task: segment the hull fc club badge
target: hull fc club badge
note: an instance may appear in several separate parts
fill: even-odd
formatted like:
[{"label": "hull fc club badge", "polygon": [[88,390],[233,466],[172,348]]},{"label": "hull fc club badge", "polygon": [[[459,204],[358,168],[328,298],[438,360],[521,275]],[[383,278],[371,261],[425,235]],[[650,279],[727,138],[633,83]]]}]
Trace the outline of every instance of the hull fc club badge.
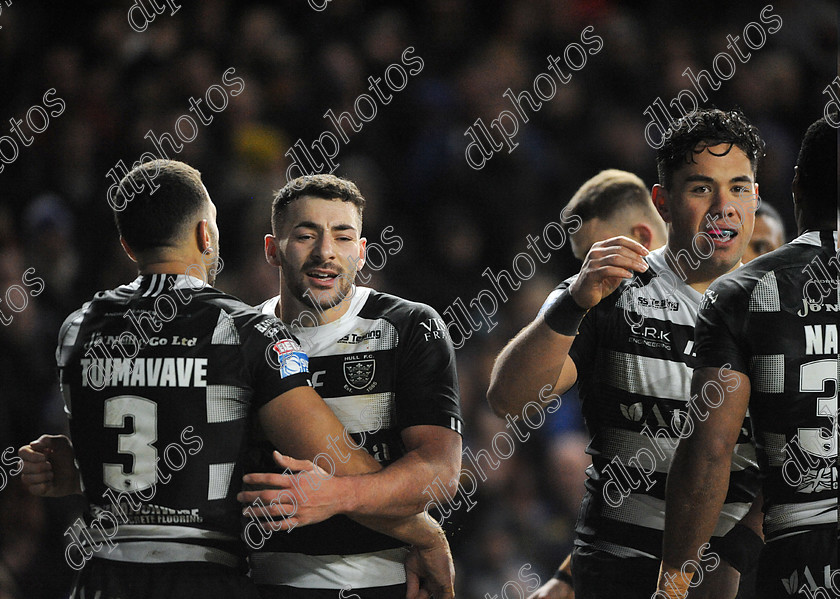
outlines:
[{"label": "hull fc club badge", "polygon": [[361,358],[347,359],[343,365],[343,371],[345,380],[350,387],[356,390],[367,390],[373,381],[375,370],[375,360],[372,358],[363,357]]}]

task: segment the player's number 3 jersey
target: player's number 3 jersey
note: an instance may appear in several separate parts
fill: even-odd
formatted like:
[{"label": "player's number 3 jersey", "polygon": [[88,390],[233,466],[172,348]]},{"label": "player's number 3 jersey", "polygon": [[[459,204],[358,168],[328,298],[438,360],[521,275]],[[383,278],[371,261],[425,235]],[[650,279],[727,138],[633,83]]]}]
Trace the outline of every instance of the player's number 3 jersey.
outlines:
[{"label": "player's number 3 jersey", "polygon": [[306,356],[278,320],[266,317],[234,298],[204,285],[203,281],[182,275],[146,275],[125,286],[100,293],[67,319],[61,329],[57,354],[61,387],[70,421],[70,429],[85,494],[92,505],[87,530],[76,530],[67,557],[72,566],[85,555],[121,561],[152,563],[206,561],[232,566],[241,565],[240,508],[235,496],[241,485],[241,460],[252,411],[292,388],[310,384]]},{"label": "player's number 3 jersey", "polygon": [[697,323],[697,349],[699,366],[718,367],[727,362],[732,369],[748,375],[751,383],[750,410],[761,466],[768,474],[764,484],[765,514],[765,534],[768,541],[822,526],[836,526],[838,521],[838,426],[838,324],[840,317],[838,298],[838,267],[835,252],[837,233],[813,231],[804,234],[782,248],[758,258],[712,285],[704,298]]}]

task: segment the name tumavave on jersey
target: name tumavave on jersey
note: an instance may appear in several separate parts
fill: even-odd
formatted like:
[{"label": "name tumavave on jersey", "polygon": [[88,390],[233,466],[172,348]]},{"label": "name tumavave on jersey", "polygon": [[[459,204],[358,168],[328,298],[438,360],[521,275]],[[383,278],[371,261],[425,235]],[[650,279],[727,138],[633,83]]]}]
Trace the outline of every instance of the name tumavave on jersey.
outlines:
[{"label": "name tumavave on jersey", "polygon": [[167,357],[169,358],[86,358],[81,360],[82,372],[82,386],[99,390],[108,386],[153,387],[206,387],[207,358]]}]

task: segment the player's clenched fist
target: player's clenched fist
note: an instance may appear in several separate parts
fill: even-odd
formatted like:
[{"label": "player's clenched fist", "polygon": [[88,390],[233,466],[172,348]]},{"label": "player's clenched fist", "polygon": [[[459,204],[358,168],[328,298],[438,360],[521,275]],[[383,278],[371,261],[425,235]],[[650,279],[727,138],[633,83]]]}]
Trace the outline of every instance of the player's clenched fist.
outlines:
[{"label": "player's clenched fist", "polygon": [[643,273],[649,268],[643,257],[650,253],[642,244],[626,237],[620,236],[594,243],[585,257],[580,273],[568,289],[572,297],[581,308],[589,310],[614,291],[624,279],[633,277],[635,272]]},{"label": "player's clenched fist", "polygon": [[18,454],[22,461],[21,480],[31,494],[46,497],[60,497],[77,493],[81,493],[79,474],[74,462],[74,453],[70,439],[63,435],[42,435],[41,437],[18,450]]}]

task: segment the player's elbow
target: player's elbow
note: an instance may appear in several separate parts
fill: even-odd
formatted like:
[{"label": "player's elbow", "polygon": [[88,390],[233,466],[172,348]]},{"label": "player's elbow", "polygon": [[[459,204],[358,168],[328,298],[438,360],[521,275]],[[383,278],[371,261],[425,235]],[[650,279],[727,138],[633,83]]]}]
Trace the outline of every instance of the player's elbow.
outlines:
[{"label": "player's elbow", "polygon": [[728,463],[732,459],[733,446],[724,439],[716,436],[707,440],[704,445],[705,449],[701,455],[708,461],[717,464],[724,462]]},{"label": "player's elbow", "polygon": [[515,403],[513,394],[511,393],[495,380],[491,382],[486,394],[487,400],[494,414],[500,418],[505,418],[506,415],[514,412],[515,408],[514,403]]},{"label": "player's elbow", "polygon": [[683,439],[678,446],[675,462],[689,461],[705,469],[724,463],[728,464],[731,459],[733,447],[717,436],[707,436],[702,439],[700,435],[696,435]]},{"label": "player's elbow", "polygon": [[449,488],[453,487],[457,489],[459,482],[461,470],[461,454],[459,450],[458,455],[446,460],[439,472],[440,481],[445,481]]}]

